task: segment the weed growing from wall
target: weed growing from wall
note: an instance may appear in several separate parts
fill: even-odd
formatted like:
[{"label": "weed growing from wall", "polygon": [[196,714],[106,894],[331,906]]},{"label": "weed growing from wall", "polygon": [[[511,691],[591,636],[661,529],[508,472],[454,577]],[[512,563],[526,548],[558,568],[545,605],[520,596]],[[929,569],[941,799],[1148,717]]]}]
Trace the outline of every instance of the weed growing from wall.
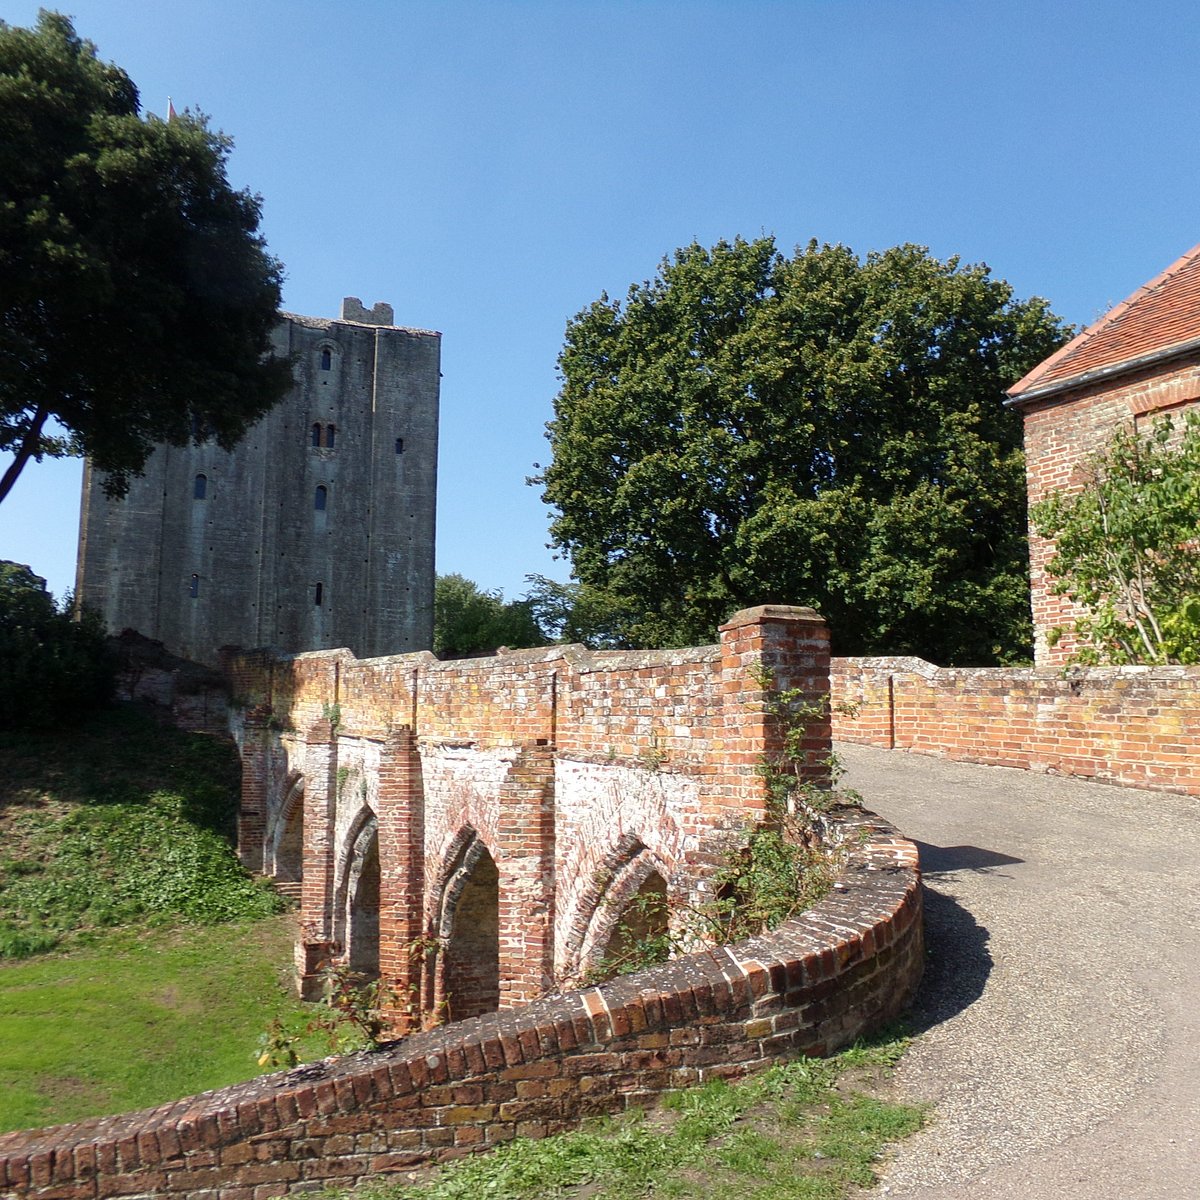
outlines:
[{"label": "weed growing from wall", "polygon": [[[257,1041],[257,1065],[271,1070],[296,1066],[300,1062],[299,1047],[310,1043],[314,1036],[323,1041],[331,1055],[378,1048],[385,1032],[393,1028],[395,1013],[403,1013],[409,1029],[430,1029],[445,1022],[449,998],[431,1006],[424,1003],[419,978],[404,997],[382,979],[365,981],[345,963],[327,963],[319,970],[323,998],[307,1016],[273,1019]],[[423,972],[432,973],[445,946],[440,938],[423,936],[408,945],[409,963],[421,963]]]},{"label": "weed growing from wall", "polygon": [[[746,832],[715,873],[713,898],[701,903],[670,901],[662,895],[638,895],[626,906],[603,958],[585,976],[584,983],[595,983],[614,976],[639,971],[700,947],[727,944],[771,929],[814,904],[830,891],[842,858],[841,847],[829,843],[825,815],[837,807],[862,803],[856,793],[838,786],[843,771],[836,754],[814,764],[807,744],[813,724],[826,722],[830,711],[827,698],[814,700],[801,689],[776,690],[773,672],[764,666],[751,676],[765,694],[766,711],[782,736],[779,752],[764,756],[757,769],[766,791],[766,815],[762,823]],[[815,780],[809,768],[820,768]]]}]

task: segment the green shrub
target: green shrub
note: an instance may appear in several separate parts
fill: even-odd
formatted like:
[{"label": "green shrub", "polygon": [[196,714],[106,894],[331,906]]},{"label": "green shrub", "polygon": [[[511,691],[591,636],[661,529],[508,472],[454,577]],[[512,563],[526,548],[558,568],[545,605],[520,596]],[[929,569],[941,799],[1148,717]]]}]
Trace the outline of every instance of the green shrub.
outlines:
[{"label": "green shrub", "polygon": [[87,612],[76,622],[65,606],[57,608],[42,579],[25,566],[0,560],[0,728],[47,728],[76,721],[111,697],[115,680],[115,664],[100,620]]}]

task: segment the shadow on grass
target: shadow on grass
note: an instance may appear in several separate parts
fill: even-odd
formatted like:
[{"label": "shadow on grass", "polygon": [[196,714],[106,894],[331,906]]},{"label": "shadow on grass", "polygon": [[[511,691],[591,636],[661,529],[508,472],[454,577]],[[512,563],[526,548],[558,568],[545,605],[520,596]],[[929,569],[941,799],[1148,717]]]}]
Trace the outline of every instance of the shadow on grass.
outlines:
[{"label": "shadow on grass", "polygon": [[237,753],[231,742],[210,735],[189,733],[161,725],[139,704],[113,703],[69,731],[0,732],[0,808],[37,808],[49,799],[78,806],[153,805],[166,808],[199,828],[211,830],[232,841],[235,827],[239,773]]}]

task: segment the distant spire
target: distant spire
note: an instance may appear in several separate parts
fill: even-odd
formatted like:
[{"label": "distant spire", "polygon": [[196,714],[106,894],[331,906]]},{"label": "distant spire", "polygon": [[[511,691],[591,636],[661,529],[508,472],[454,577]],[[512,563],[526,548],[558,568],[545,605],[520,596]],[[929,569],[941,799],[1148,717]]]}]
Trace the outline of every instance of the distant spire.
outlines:
[{"label": "distant spire", "polygon": [[167,117],[168,123],[176,118],[176,114],[171,97],[168,97],[168,110]]}]

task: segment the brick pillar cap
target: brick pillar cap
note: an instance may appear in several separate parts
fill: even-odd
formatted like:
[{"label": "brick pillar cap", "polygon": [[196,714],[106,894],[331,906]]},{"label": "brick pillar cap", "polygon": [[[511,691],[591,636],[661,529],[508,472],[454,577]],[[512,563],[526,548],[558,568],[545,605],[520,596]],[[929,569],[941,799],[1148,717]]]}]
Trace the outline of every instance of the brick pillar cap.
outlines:
[{"label": "brick pillar cap", "polygon": [[732,615],[728,621],[718,628],[721,633],[745,626],[770,622],[801,621],[811,623],[825,624],[824,618],[814,609],[808,607],[768,604],[741,610]]}]

